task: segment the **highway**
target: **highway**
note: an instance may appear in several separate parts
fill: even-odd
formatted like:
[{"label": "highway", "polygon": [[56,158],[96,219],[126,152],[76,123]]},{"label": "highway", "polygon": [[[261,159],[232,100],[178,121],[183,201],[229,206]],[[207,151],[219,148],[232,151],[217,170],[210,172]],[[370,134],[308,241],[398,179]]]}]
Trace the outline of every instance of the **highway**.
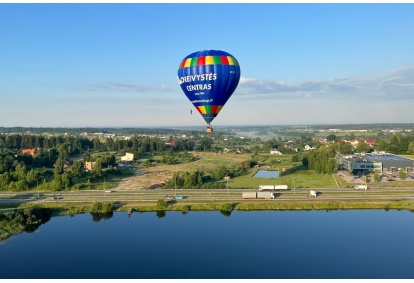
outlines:
[{"label": "highway", "polygon": [[[119,201],[126,202],[155,201],[161,199],[167,200],[166,196],[173,196],[177,195],[184,196],[184,200],[175,200],[178,201],[210,201],[219,200],[238,201],[243,200],[242,196],[242,192],[257,190],[235,189],[208,190],[154,189],[151,190],[127,191],[118,191],[114,190],[110,192],[89,190],[91,191],[49,192],[0,192],[0,203],[48,202],[54,202],[58,201],[69,202],[88,202],[103,201],[114,202]],[[291,189],[287,191],[277,192],[274,201],[281,200],[297,200],[316,199],[321,200],[325,199],[332,200],[336,199],[340,200],[353,199],[405,199],[409,200],[414,199],[414,188],[373,188],[366,191],[361,191],[350,188],[311,188],[319,192],[318,198],[310,198],[309,193],[310,189]]]}]

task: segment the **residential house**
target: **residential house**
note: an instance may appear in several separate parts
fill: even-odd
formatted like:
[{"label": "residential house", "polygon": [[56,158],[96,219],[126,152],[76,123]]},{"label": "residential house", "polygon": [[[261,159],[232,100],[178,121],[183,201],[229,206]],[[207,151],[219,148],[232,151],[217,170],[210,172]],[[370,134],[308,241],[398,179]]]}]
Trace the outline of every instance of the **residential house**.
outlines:
[{"label": "residential house", "polygon": [[275,149],[270,149],[270,154],[273,154],[282,155],[282,154],[279,150]]},{"label": "residential house", "polygon": [[22,154],[29,154],[33,156],[35,155],[36,149],[32,148],[34,149],[24,149],[22,150]]},{"label": "residential house", "polygon": [[134,159],[134,154],[130,153],[126,153],[126,155],[121,157],[121,161],[133,161]]},{"label": "residential house", "polygon": [[85,168],[90,171],[92,171],[94,166],[96,163],[97,162],[86,161],[85,164]]}]

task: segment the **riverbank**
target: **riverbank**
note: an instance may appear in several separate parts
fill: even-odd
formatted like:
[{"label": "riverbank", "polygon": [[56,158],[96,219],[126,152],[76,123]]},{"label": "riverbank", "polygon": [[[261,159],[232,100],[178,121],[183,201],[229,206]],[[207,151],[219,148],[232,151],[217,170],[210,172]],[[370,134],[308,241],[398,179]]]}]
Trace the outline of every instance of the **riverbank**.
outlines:
[{"label": "riverbank", "polygon": [[[365,209],[380,209],[389,210],[393,209],[414,211],[414,200],[404,199],[389,199],[379,198],[366,200],[362,199],[351,199],[347,200],[341,199],[336,200],[332,199],[327,200],[323,199],[291,200],[246,200],[234,201],[224,200],[206,201],[182,200],[178,201],[174,200],[168,201],[142,201],[124,202],[118,201],[114,202],[106,201],[99,202],[111,204],[113,212],[146,212],[169,211],[180,211],[184,212],[197,211],[230,211],[235,210],[244,211],[267,210],[342,210]],[[2,204],[0,207],[0,215],[17,210],[33,207],[51,208],[54,216],[79,214],[91,212],[92,207],[95,202],[70,202],[58,201],[60,202],[38,203],[8,204],[9,205]]]}]

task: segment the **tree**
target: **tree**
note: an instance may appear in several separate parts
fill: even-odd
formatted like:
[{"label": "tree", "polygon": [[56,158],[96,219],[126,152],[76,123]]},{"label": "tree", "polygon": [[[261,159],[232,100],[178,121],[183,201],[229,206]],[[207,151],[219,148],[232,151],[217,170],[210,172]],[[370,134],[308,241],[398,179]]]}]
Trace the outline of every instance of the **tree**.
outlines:
[{"label": "tree", "polygon": [[354,150],[354,149],[351,143],[347,142],[341,142],[337,143],[337,151],[341,153],[342,154],[352,154]]},{"label": "tree", "polygon": [[34,169],[31,169],[26,175],[26,181],[27,181],[29,185],[34,184],[37,180],[39,176],[39,171]]},{"label": "tree", "polygon": [[82,173],[82,162],[78,160],[76,160],[76,162],[75,160],[70,168],[70,171],[73,176],[76,177],[80,177]]},{"label": "tree", "polygon": [[163,200],[158,200],[156,205],[156,209],[159,210],[164,210],[167,206],[166,202]]},{"label": "tree", "polygon": [[414,142],[410,142],[408,146],[408,148],[407,153],[411,155],[414,155]]},{"label": "tree", "polygon": [[22,161],[20,164],[19,162],[15,168],[15,170],[14,174],[16,179],[19,180],[26,180],[27,167],[26,166]]},{"label": "tree", "polygon": [[56,175],[52,183],[52,190],[57,191],[59,191],[64,188],[64,185],[62,181],[62,175]]},{"label": "tree", "polygon": [[65,172],[62,175],[62,184],[65,189],[68,189],[72,184],[72,179],[69,173]]},{"label": "tree", "polygon": [[360,153],[364,152],[368,152],[370,150],[370,146],[363,140],[359,140],[356,150],[356,152]]},{"label": "tree", "polygon": [[55,177],[59,175],[63,174],[64,170],[64,166],[63,161],[61,158],[58,158],[55,164],[54,171],[54,175]]},{"label": "tree", "polygon": [[334,134],[329,134],[326,139],[327,139],[327,140],[332,142],[336,140],[336,135]]},{"label": "tree", "polygon": [[83,156],[83,160],[84,162],[88,162],[92,161],[92,156],[90,151],[89,150],[85,152]]},{"label": "tree", "polygon": [[200,144],[202,150],[207,151],[205,150],[210,150],[212,145],[212,140],[209,138],[205,137],[201,139]]},{"label": "tree", "polygon": [[99,138],[97,137],[95,137],[93,141],[93,146],[95,150],[97,150],[101,149],[102,145],[102,144]]},{"label": "tree", "polygon": [[380,181],[380,176],[378,172],[375,172],[374,175],[374,181],[377,183],[381,182]]},{"label": "tree", "polygon": [[399,169],[398,175],[399,173],[399,177],[401,180],[405,180],[407,176],[407,172],[405,172],[405,171],[401,169],[400,171]]},{"label": "tree", "polygon": [[97,160],[92,170],[92,174],[96,177],[98,178],[103,176],[102,165],[100,160]]},{"label": "tree", "polygon": [[217,180],[221,180],[226,176],[228,171],[225,165],[221,165],[220,167],[215,169],[213,172],[212,176]]}]

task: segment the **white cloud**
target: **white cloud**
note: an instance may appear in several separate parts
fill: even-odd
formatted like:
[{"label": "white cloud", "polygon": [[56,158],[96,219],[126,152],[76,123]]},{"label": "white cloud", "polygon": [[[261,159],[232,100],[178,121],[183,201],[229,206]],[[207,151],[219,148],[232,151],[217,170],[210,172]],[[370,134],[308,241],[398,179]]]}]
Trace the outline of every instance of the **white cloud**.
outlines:
[{"label": "white cloud", "polygon": [[356,98],[360,100],[367,99],[414,99],[414,67],[406,67],[375,75],[365,77],[345,78],[336,78],[323,81],[308,81],[296,83],[291,83],[280,81],[262,80],[254,78],[241,78],[235,94],[244,96],[247,99],[252,98],[256,99],[260,98],[275,99],[319,98],[328,99],[351,99]]},{"label": "white cloud", "polygon": [[104,84],[93,84],[89,86],[86,87],[86,90],[90,90],[94,91],[98,90],[103,91],[117,91],[138,92],[143,92],[148,90],[148,88],[143,86],[129,84],[121,83],[106,83]]}]

